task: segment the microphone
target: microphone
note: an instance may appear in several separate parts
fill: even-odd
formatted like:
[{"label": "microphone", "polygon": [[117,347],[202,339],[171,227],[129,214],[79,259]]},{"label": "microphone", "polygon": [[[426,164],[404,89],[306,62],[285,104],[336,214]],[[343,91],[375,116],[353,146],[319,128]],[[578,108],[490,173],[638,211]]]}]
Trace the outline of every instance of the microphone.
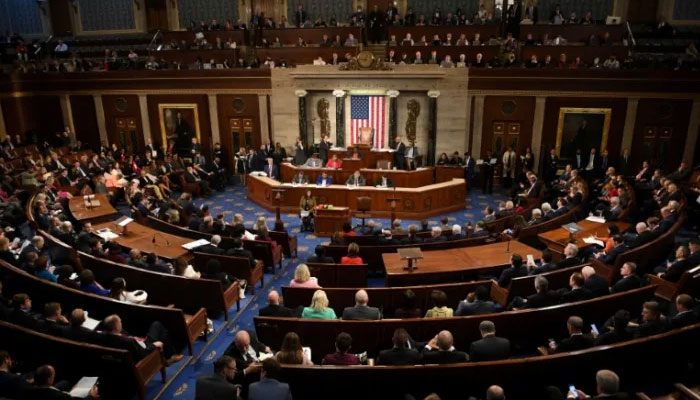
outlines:
[{"label": "microphone", "polygon": [[172,246],[171,245],[171,243],[169,241],[166,236],[165,236],[159,232],[155,232],[153,235],[152,239],[152,243],[156,246],[158,246],[158,244],[156,242],[156,235],[160,235],[165,241],[166,243],[166,247]]}]

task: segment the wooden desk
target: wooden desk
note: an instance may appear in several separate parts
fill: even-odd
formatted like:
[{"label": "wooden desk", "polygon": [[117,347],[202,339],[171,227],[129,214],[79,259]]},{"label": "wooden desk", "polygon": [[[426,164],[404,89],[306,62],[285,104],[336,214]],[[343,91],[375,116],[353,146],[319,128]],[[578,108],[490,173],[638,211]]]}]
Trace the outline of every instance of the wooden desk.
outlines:
[{"label": "wooden desk", "polygon": [[348,163],[348,169],[352,168],[356,169],[365,168],[376,168],[377,162],[379,160],[386,160],[391,162],[393,167],[393,152],[387,151],[370,151],[360,150],[363,156],[362,160],[354,160],[348,159],[348,150],[337,149],[333,149],[328,152],[329,160],[335,153],[341,160],[342,158],[344,164]]},{"label": "wooden desk", "polygon": [[[169,260],[173,260],[181,256],[190,258],[189,252],[181,246],[194,240],[193,239],[177,236],[159,231],[132,221],[127,227],[127,234],[124,236],[120,235],[114,241],[128,250],[135,248],[139,250],[143,253],[155,253],[158,257]],[[116,233],[122,230],[113,222],[106,222],[92,227],[96,230],[107,228]]]},{"label": "wooden desk", "polygon": [[[611,222],[601,223],[585,220],[576,222],[583,230],[574,236],[574,243],[579,249],[590,246],[592,244],[585,243],[582,239],[592,236],[607,237],[607,226],[611,223],[616,224],[621,233],[630,228],[630,224],[623,222]],[[539,240],[547,246],[553,254],[563,254],[563,250],[570,242],[570,233],[563,228],[559,228],[546,232],[540,233],[538,236]]]},{"label": "wooden desk", "polygon": [[[450,55],[453,63],[458,62],[461,54],[465,54],[465,58],[468,63],[474,62],[478,53],[482,53],[484,61],[490,63],[494,57],[500,55],[501,49],[501,45],[491,46],[400,46],[387,46],[386,51],[387,57],[393,49],[395,60],[397,63],[405,52],[412,63],[415,58],[416,52],[420,51],[423,59],[425,63],[431,56],[432,51],[437,51],[438,58],[442,60],[446,55]],[[453,40],[457,39],[453,34]],[[444,40],[444,35],[440,37]]]},{"label": "wooden desk", "polygon": [[70,199],[69,200],[69,209],[74,218],[79,222],[83,223],[84,222],[99,223],[111,220],[118,214],[117,210],[113,208],[105,194],[95,194],[94,203],[99,202],[100,206],[91,208],[86,207],[83,196],[76,196]]},{"label": "wooden desk", "polygon": [[398,218],[419,220],[428,217],[464,209],[465,205],[466,189],[463,179],[456,179],[450,182],[429,185],[416,188],[401,188],[391,189],[366,186],[355,189],[350,189],[343,185],[333,185],[322,187],[312,184],[308,185],[292,186],[290,182],[283,184],[275,180],[265,177],[249,176],[247,198],[268,210],[273,211],[277,205],[272,194],[273,189],[283,188],[285,193],[281,206],[281,211],[287,213],[297,213],[301,196],[309,189],[316,198],[318,204],[329,204],[348,207],[352,210],[357,210],[357,197],[368,196],[372,198],[372,209],[369,213],[374,217],[383,217],[388,218],[391,214],[391,209],[387,199],[394,198],[402,199],[396,207],[396,214]]},{"label": "wooden desk", "polygon": [[544,61],[547,55],[551,56],[553,65],[556,66],[559,60],[560,54],[564,53],[567,57],[567,63],[572,63],[576,57],[580,57],[583,62],[590,65],[597,56],[600,60],[601,64],[612,55],[616,55],[618,61],[623,61],[628,54],[629,48],[625,46],[618,45],[612,46],[587,46],[567,45],[563,46],[522,46],[521,61],[526,61],[530,59],[533,54],[536,54],[539,61]]},{"label": "wooden desk", "polygon": [[487,41],[491,35],[498,37],[500,33],[500,25],[495,23],[494,24],[478,25],[446,26],[392,26],[388,28],[388,35],[396,35],[397,42],[401,42],[405,38],[407,33],[411,33],[414,41],[420,40],[421,36],[425,35],[428,41],[432,40],[434,35],[437,33],[442,41],[446,38],[447,33],[451,33],[453,40],[457,40],[461,34],[465,35],[471,45],[476,33],[479,33],[482,41]]},{"label": "wooden desk", "polygon": [[[397,170],[365,169],[360,169],[361,174],[366,180],[368,185],[373,185],[385,174],[390,178],[396,187],[416,188],[429,185],[433,183],[433,179],[434,171],[432,167],[422,169],[413,171]],[[288,163],[281,164],[280,170],[282,182],[291,182],[294,177],[302,170],[310,183],[315,183],[318,177],[322,172],[326,172],[332,179],[335,184],[343,185],[356,169],[347,168],[347,164],[344,160],[342,169],[296,167]],[[451,179],[446,179],[441,182],[451,181]],[[464,177],[461,174],[459,178]]]},{"label": "wooden desk", "polygon": [[602,37],[608,31],[613,42],[621,42],[625,31],[624,25],[561,25],[537,24],[535,25],[521,25],[519,38],[522,42],[527,39],[527,36],[530,32],[535,40],[542,40],[543,34],[548,34],[550,39],[554,39],[559,35],[571,42],[585,42],[589,40],[590,35],[594,34]]},{"label": "wooden desk", "polygon": [[455,178],[465,178],[465,167],[435,166],[435,183],[447,182]]},{"label": "wooden desk", "polygon": [[[229,39],[234,42],[236,42],[239,47],[248,43],[249,30],[219,31],[204,31],[203,34],[208,43],[212,44],[216,44],[216,38],[219,37],[224,44]],[[191,45],[195,40],[195,32],[191,31],[169,31],[163,32],[162,43],[167,44],[174,40],[179,46],[182,40],[186,41],[187,45]]]},{"label": "wooden desk", "polygon": [[324,208],[318,208],[315,210],[314,221],[314,232],[316,236],[323,236],[328,237],[332,236],[334,232],[341,231],[343,226],[346,222],[350,222],[350,209],[347,207],[335,207],[330,209]]},{"label": "wooden desk", "polygon": [[[464,280],[475,277],[479,272],[487,270],[492,273],[499,267],[504,267],[510,264],[510,258],[512,254],[520,254],[525,262],[527,255],[531,254],[537,261],[541,256],[541,251],[516,241],[502,242],[479,246],[436,251],[424,251],[422,260],[417,261],[417,266],[411,273],[403,269],[407,262],[401,260],[398,253],[382,254],[386,272],[386,286],[399,286],[423,283],[429,279],[432,284],[436,281],[454,281],[459,278]],[[509,248],[510,252],[505,251]]]}]

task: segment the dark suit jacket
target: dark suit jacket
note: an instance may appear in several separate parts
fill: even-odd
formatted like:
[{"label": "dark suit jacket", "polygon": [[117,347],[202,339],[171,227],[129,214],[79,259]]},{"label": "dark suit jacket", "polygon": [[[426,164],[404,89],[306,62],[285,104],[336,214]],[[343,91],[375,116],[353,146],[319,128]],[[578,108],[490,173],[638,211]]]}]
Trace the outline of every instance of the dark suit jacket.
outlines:
[{"label": "dark suit jacket", "polygon": [[292,309],[279,305],[269,305],[264,307],[259,310],[259,316],[276,317],[293,317],[296,315]]},{"label": "dark suit jacket", "polygon": [[495,336],[488,336],[472,343],[470,347],[469,357],[471,361],[475,362],[478,361],[488,361],[506,359],[510,357],[511,347],[510,343],[508,339]]},{"label": "dark suit jacket", "polygon": [[631,249],[641,246],[647,243],[653,239],[654,234],[647,230],[641,233],[634,236],[634,237],[627,241],[626,245]]},{"label": "dark suit jacket", "polygon": [[292,395],[290,389],[289,384],[280,382],[275,379],[266,378],[250,385],[248,393],[248,400],[292,400]]},{"label": "dark suit jacket", "polygon": [[578,335],[573,335],[568,338],[562,340],[557,348],[557,352],[563,352],[574,351],[583,349],[588,348],[593,346],[595,342],[593,338],[589,335],[577,334]]},{"label": "dark suit jacket", "polygon": [[148,343],[145,348],[138,344],[136,340],[130,337],[108,333],[104,333],[99,335],[98,341],[101,345],[126,350],[130,352],[137,362],[149,354],[154,348],[153,344]]},{"label": "dark suit jacket", "polygon": [[239,257],[245,257],[249,259],[250,264],[251,268],[255,268],[255,260],[252,254],[249,250],[244,249],[240,249],[233,248],[226,250],[226,255],[230,256]]},{"label": "dark suit jacket", "polygon": [[[394,187],[394,183],[393,182],[390,178],[387,178],[386,187]],[[375,186],[378,186],[383,187],[382,184],[382,179],[381,177],[375,182]]]},{"label": "dark suit jacket", "polygon": [[600,261],[606,264],[614,264],[616,257],[621,254],[629,250],[628,249],[624,244],[615,247],[609,252],[607,253],[603,256],[599,258]]},{"label": "dark suit jacket", "polygon": [[636,275],[630,275],[630,276],[622,278],[615,283],[610,289],[611,293],[617,293],[635,289],[642,287],[642,281],[640,277]]},{"label": "dark suit jacket", "polygon": [[330,149],[330,143],[324,142],[326,141],[321,141],[319,145],[319,158],[323,160],[325,165],[329,157],[328,156],[328,152]]},{"label": "dark suit jacket", "polygon": [[279,179],[279,174],[277,166],[273,164],[272,165],[266,164],[265,164],[263,168],[264,173],[268,176],[270,176],[270,168],[272,168],[272,178],[277,179]]},{"label": "dark suit jacket", "polygon": [[22,397],[22,399],[29,400],[61,400],[82,399],[78,397],[74,397],[67,393],[59,390],[54,387],[33,387],[26,391]]},{"label": "dark suit jacket", "polygon": [[332,264],[335,263],[334,259],[331,257],[324,256],[322,257],[318,257],[314,255],[315,256],[312,256],[307,259],[307,263],[328,263]]},{"label": "dark suit jacket", "polygon": [[71,340],[81,342],[93,343],[97,343],[99,339],[99,334],[87,328],[81,327],[73,328],[75,327],[68,326],[63,329],[62,333],[62,337]]},{"label": "dark suit jacket", "polygon": [[605,295],[609,293],[608,283],[603,277],[597,274],[594,274],[584,281],[584,288],[588,289],[591,293],[591,297],[597,297]]},{"label": "dark suit jacket", "polygon": [[374,307],[364,306],[360,305],[360,306],[357,305],[353,307],[346,307],[343,312],[342,317],[343,320],[377,320],[381,319],[381,313],[379,309]]},{"label": "dark suit jacket", "polygon": [[545,292],[539,292],[530,296],[528,296],[527,301],[525,308],[539,308],[551,306],[557,304],[558,300],[556,295],[553,291],[549,290]]},{"label": "dark suit jacket", "polygon": [[517,268],[512,267],[512,266],[502,271],[498,281],[499,286],[504,287],[508,286],[512,278],[527,276],[527,269],[524,264],[519,267],[521,268]]},{"label": "dark suit jacket", "polygon": [[[242,370],[248,367],[252,360],[244,356],[239,349],[235,346],[235,342],[232,342],[226,350],[224,354],[235,358],[237,371],[242,374]],[[255,332],[253,331],[248,331],[250,338],[250,345],[253,350],[257,353],[264,352],[266,346],[259,341]]]},{"label": "dark suit jacket", "polygon": [[422,356],[424,364],[446,364],[464,362],[470,360],[467,354],[463,352],[455,350],[451,351],[431,350],[424,349]]},{"label": "dark suit jacket", "polygon": [[419,364],[421,361],[421,354],[417,350],[404,348],[394,348],[380,351],[377,361],[377,365],[410,365]]},{"label": "dark suit jacket", "polygon": [[499,311],[501,307],[494,302],[490,301],[475,300],[474,302],[470,303],[466,301],[460,301],[456,310],[454,314],[456,316],[464,316],[482,314],[486,314],[495,312]]},{"label": "dark suit jacket", "polygon": [[197,248],[196,251],[204,253],[220,255],[222,255],[226,253],[226,251],[211,244],[206,244],[208,245],[204,245]]},{"label": "dark suit jacket", "polygon": [[566,289],[562,291],[559,300],[560,303],[566,303],[579,301],[587,299],[591,297],[591,293],[585,288],[574,289],[570,290]]},{"label": "dark suit jacket", "polygon": [[672,329],[676,329],[697,323],[698,317],[696,313],[693,310],[677,314],[668,320],[669,325]]},{"label": "dark suit jacket", "polygon": [[663,276],[664,279],[671,282],[678,282],[684,272],[696,266],[690,264],[687,259],[683,259],[685,260],[675,261],[667,270]]},{"label": "dark suit jacket", "polygon": [[228,381],[222,376],[218,374],[207,376],[202,376],[196,379],[195,400],[224,399],[240,399],[237,395],[237,389],[235,385]]},{"label": "dark suit jacket", "polygon": [[645,337],[657,334],[664,332],[667,328],[666,322],[659,319],[658,320],[648,321],[642,323],[635,329],[634,333],[634,337],[637,338]]},{"label": "dark suit jacket", "polygon": [[579,265],[581,264],[581,260],[576,257],[570,257],[572,258],[567,258],[563,260],[556,264],[556,269],[561,269]]}]

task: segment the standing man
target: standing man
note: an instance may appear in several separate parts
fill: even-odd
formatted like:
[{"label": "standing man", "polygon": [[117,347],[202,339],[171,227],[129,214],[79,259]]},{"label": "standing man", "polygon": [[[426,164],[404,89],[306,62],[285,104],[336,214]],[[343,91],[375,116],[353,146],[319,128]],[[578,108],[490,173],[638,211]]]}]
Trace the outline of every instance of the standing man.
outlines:
[{"label": "standing man", "polygon": [[303,9],[303,5],[302,4],[298,4],[294,17],[295,26],[298,28],[302,27],[307,18],[307,14],[306,13]]},{"label": "standing man", "polygon": [[502,159],[503,163],[503,188],[510,188],[512,184],[513,180],[516,160],[517,156],[512,147],[509,147],[504,154]]},{"label": "standing man", "polygon": [[328,141],[328,135],[324,135],[319,145],[319,149],[320,157],[323,161],[322,165],[326,165],[328,161],[328,153],[332,144]]},{"label": "standing man", "polygon": [[481,168],[480,168],[483,172],[483,188],[482,192],[491,194],[493,190],[493,182],[494,170],[497,163],[497,159],[493,157],[491,151],[488,151],[485,158],[482,161]]},{"label": "standing man", "polygon": [[386,19],[387,25],[392,25],[395,18],[395,15],[398,15],[398,11],[396,7],[394,5],[394,1],[390,0],[388,2],[386,13]]},{"label": "standing man", "polygon": [[385,19],[383,13],[378,9],[378,5],[375,4],[372,11],[369,15],[368,20],[368,24],[370,36],[370,40],[374,43],[379,43],[382,39],[382,31],[384,24]]},{"label": "standing man", "polygon": [[411,170],[415,170],[417,167],[415,160],[418,156],[418,152],[414,142],[411,142],[409,147],[406,148],[404,157],[405,159],[405,169],[410,171]]},{"label": "standing man", "polygon": [[401,170],[405,170],[405,154],[406,148],[402,141],[400,136],[395,137],[394,156],[393,154],[394,161],[394,165],[397,169]]},{"label": "standing man", "polygon": [[622,154],[619,160],[617,169],[622,176],[626,178],[631,175],[631,161],[629,153],[629,149],[624,149]]},{"label": "standing man", "polygon": [[545,183],[549,184],[555,180],[558,167],[559,160],[555,148],[552,148],[549,153],[546,157],[544,163],[544,173]]},{"label": "standing man", "polygon": [[239,399],[241,385],[234,384],[236,376],[236,363],[235,359],[227,355],[219,357],[213,364],[214,368],[214,374],[197,378],[195,390],[195,400],[200,400],[218,398],[223,398],[236,400]]}]

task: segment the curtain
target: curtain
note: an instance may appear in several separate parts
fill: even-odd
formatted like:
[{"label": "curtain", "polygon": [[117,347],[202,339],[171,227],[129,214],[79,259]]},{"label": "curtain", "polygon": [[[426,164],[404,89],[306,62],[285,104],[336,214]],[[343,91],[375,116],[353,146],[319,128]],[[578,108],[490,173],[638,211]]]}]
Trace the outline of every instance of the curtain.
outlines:
[{"label": "curtain", "polygon": [[[42,27],[39,7],[36,1],[18,0],[0,0],[0,28],[3,33],[6,31],[15,32],[21,34],[35,34],[42,33]],[[47,2],[43,6],[48,7]]]},{"label": "curtain", "polygon": [[78,4],[83,31],[112,30],[120,30],[135,29],[134,5],[133,0],[102,0],[98,1],[92,0],[79,0]]},{"label": "curtain", "polygon": [[700,1],[696,0],[675,0],[674,7],[673,15],[673,19],[678,20],[700,20]]}]

